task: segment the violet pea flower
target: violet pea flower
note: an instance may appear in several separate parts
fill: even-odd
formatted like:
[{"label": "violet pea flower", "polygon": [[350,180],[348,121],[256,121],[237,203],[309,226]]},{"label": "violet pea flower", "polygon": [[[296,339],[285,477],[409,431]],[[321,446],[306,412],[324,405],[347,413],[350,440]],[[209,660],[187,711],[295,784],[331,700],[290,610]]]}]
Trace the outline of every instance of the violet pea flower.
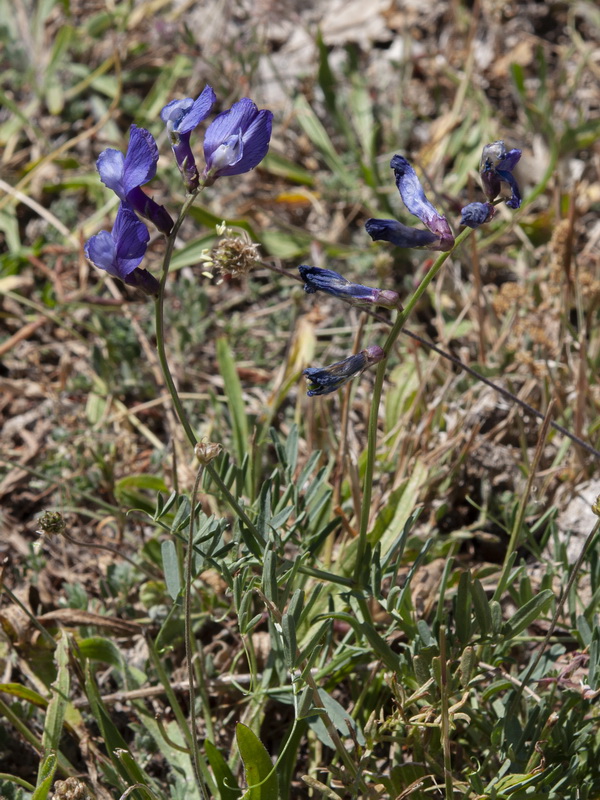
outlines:
[{"label": "violet pea flower", "polygon": [[454,237],[445,216],[439,214],[435,208],[427,198],[414,169],[405,157],[397,154],[391,159],[390,166],[394,171],[397,186],[402,199],[407,209],[424,223],[428,230],[439,237],[439,250],[446,251],[451,249],[454,243]]},{"label": "violet pea flower", "polygon": [[521,156],[522,151],[518,149],[506,150],[504,141],[500,140],[489,144],[483,148],[480,166],[480,175],[485,195],[491,201],[495,199],[500,192],[502,182],[508,184],[511,190],[511,197],[505,204],[512,209],[520,208],[522,198],[518,184],[512,173]]},{"label": "violet pea flower", "polygon": [[212,88],[207,85],[195,101],[191,98],[186,98],[182,100],[173,100],[163,108],[160,114],[161,118],[166,125],[170,143],[186,188],[189,192],[193,192],[199,186],[199,175],[190,143],[191,132],[207,117],[216,100],[216,96]]},{"label": "violet pea flower", "polygon": [[395,220],[379,219],[368,219],[365,225],[367,231],[374,241],[381,240],[388,241],[400,247],[425,247],[432,250],[447,251],[451,250],[454,244],[454,236],[445,217],[439,213],[427,198],[415,171],[407,159],[397,153],[391,160],[390,165],[394,172],[397,186],[403,202],[407,209],[424,223],[428,230],[423,230],[407,226]]},{"label": "violet pea flower", "polygon": [[352,283],[335,271],[301,264],[298,269],[304,282],[304,291],[309,294],[322,291],[345,299],[354,305],[374,304],[392,308],[400,308],[399,294],[392,290],[382,290]]},{"label": "violet pea flower", "polygon": [[141,288],[148,294],[157,296],[160,284],[157,279],[146,270],[138,267],[144,257],[150,237],[147,228],[138,218],[132,209],[125,204],[121,203],[111,232],[103,230],[89,239],[84,246],[84,254],[96,267],[105,271],[129,285]]},{"label": "violet pea flower", "polygon": [[435,250],[440,250],[440,237],[429,231],[407,226],[395,220],[370,218],[366,221],[365,228],[373,241],[387,241],[399,247],[412,248],[423,247]]},{"label": "violet pea flower", "polygon": [[102,182],[117,194],[121,201],[131,207],[135,212],[149,220],[162,232],[168,235],[173,227],[173,221],[165,208],[146,195],[141,187],[155,176],[159,156],[157,144],[150,132],[133,124],[131,128],[129,145],[125,156],[118,150],[111,148],[104,150],[97,160],[97,168]]},{"label": "violet pea flower", "polygon": [[206,164],[203,175],[205,185],[211,185],[218,177],[237,175],[247,172],[257,166],[267,153],[271,134],[273,113],[267,110],[259,110],[254,102],[248,98],[242,98],[228,110],[218,115],[209,126],[206,132],[204,142],[204,152]]},{"label": "violet pea flower", "polygon": [[303,372],[310,384],[307,395],[312,396],[329,394],[335,391],[356,376],[360,374],[369,367],[379,362],[386,357],[382,348],[376,345],[372,345],[352,356],[323,368],[315,367],[307,368]]},{"label": "violet pea flower", "polygon": [[491,220],[495,213],[495,206],[491,203],[472,202],[461,209],[461,224],[472,228],[476,228],[485,223]]}]

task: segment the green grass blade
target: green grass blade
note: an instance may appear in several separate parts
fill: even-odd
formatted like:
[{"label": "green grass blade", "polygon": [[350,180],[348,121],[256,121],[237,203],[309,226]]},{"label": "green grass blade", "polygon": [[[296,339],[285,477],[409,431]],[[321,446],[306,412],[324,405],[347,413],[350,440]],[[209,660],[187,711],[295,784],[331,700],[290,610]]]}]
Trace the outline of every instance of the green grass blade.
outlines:
[{"label": "green grass blade", "polygon": [[[43,753],[58,752],[60,748],[60,741],[70,688],[70,677],[68,667],[68,646],[66,637],[64,633],[59,640],[55,652],[57,668],[57,678],[51,686],[52,696],[46,713],[42,738]],[[38,787],[42,785],[44,770],[50,769],[45,760],[41,763],[38,775]],[[54,771],[56,768],[56,757],[54,757]]]},{"label": "green grass blade", "polygon": [[216,781],[219,793],[219,800],[239,800],[240,796],[240,790],[234,775],[221,752],[210,740],[206,740],[204,744],[206,755]]},{"label": "green grass blade", "polygon": [[32,796],[31,800],[46,800],[52,785],[58,764],[58,760],[55,753],[51,752],[41,761],[36,789]]},{"label": "green grass blade", "polygon": [[249,448],[248,420],[246,415],[241,383],[238,376],[233,355],[226,337],[220,337],[217,341],[216,350],[220,373],[224,380],[227,402],[231,417],[233,433],[234,448],[237,460],[241,464]]}]

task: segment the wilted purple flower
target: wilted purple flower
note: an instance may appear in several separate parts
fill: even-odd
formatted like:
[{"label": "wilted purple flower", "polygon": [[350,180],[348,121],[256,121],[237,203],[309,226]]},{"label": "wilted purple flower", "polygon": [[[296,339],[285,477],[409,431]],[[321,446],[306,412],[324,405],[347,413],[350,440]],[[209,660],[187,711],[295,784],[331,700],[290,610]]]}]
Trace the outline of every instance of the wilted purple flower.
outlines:
[{"label": "wilted purple flower", "polygon": [[521,196],[518,184],[512,173],[522,154],[520,149],[506,150],[504,142],[500,140],[489,144],[483,148],[480,166],[480,174],[484,191],[488,200],[493,201],[500,192],[502,182],[507,183],[511,189],[511,197],[505,204],[512,209],[518,209],[521,204]]},{"label": "wilted purple flower", "polygon": [[204,141],[204,151],[206,163],[203,175],[206,185],[211,185],[218,177],[242,174],[256,167],[267,153],[271,134],[273,113],[267,110],[258,110],[254,102],[247,98],[242,98],[228,110],[218,115],[207,129]]},{"label": "wilted purple flower", "polygon": [[140,187],[154,177],[159,156],[157,145],[150,132],[132,124],[129,145],[125,156],[118,150],[110,148],[103,151],[97,161],[97,169],[104,184],[115,192],[122,202],[128,204],[135,212],[149,220],[163,233],[169,234],[173,226],[173,222],[166,209],[147,196]]},{"label": "wilted purple flower", "polygon": [[391,159],[390,165],[394,170],[397,186],[403,201],[408,210],[425,224],[428,230],[424,231],[401,224],[395,220],[369,219],[365,225],[367,231],[374,241],[381,240],[388,241],[400,247],[425,247],[433,250],[450,251],[454,244],[454,237],[446,218],[439,214],[427,198],[414,170],[406,158],[397,154]]},{"label": "wilted purple flower", "polygon": [[195,101],[191,98],[186,98],[182,100],[173,100],[163,108],[160,114],[161,118],[166,125],[173,152],[186,187],[190,192],[195,190],[199,183],[199,176],[194,157],[190,144],[190,137],[192,130],[198,126],[208,115],[216,99],[216,95],[211,87],[207,85]]},{"label": "wilted purple flower", "polygon": [[382,290],[352,283],[341,275],[334,271],[306,265],[299,265],[298,270],[305,283],[304,288],[305,293],[313,293],[321,291],[346,299],[354,305],[359,305],[371,303],[396,309],[400,306],[398,293],[392,290]]},{"label": "wilted purple flower", "polygon": [[491,203],[472,202],[461,209],[461,224],[472,228],[476,228],[485,223],[491,220],[495,213],[495,206]]},{"label": "wilted purple flower", "polygon": [[387,241],[399,247],[424,247],[436,250],[440,249],[440,238],[432,232],[407,226],[395,220],[372,218],[366,221],[365,226],[368,233],[374,241]]},{"label": "wilted purple flower", "polygon": [[305,369],[303,373],[311,384],[307,394],[309,396],[323,395],[332,393],[354,377],[360,374],[369,367],[381,361],[385,356],[383,349],[376,345],[372,345],[352,356],[324,368],[314,367]]},{"label": "wilted purple flower", "polygon": [[454,237],[445,217],[438,212],[426,197],[420,182],[413,168],[406,158],[397,154],[391,160],[390,165],[394,171],[398,189],[406,208],[423,222],[430,231],[440,237],[440,249],[444,251],[450,250],[454,243]]},{"label": "wilted purple flower", "polygon": [[112,232],[104,230],[93,236],[87,241],[84,247],[85,256],[97,267],[130,285],[140,287],[148,294],[157,295],[159,288],[159,281],[146,270],[138,268],[146,252],[148,242],[150,237],[147,228],[137,217],[133,210],[121,202]]}]

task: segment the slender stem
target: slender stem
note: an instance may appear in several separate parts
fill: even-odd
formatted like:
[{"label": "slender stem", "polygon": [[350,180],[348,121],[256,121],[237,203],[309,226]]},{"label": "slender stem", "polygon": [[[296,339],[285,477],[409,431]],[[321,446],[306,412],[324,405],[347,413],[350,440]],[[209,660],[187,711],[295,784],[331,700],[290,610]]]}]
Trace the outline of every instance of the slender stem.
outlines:
[{"label": "slender stem", "polygon": [[378,365],[376,375],[368,427],[368,440],[359,536],[358,541],[354,576],[356,584],[360,586],[364,564],[364,558],[367,547],[367,536],[371,505],[371,500],[377,439],[377,425],[383,384],[388,358],[395,343],[406,321],[432,281],[437,275],[448,258],[473,232],[472,228],[467,228],[459,234],[451,251],[441,253],[430,268],[402,311],[399,312],[383,347],[386,356]]},{"label": "slender stem", "polygon": [[[177,235],[179,229],[198,192],[187,197],[171,232],[167,238],[167,245],[164,257],[159,292],[155,302],[155,322],[157,353],[163,376],[179,420],[190,443],[194,448],[198,441],[184,409],[170,370],[166,354],[164,328],[164,299],[166,282]],[[251,532],[260,543],[260,537],[255,526],[246,514],[236,499],[231,493],[212,464],[208,463],[207,469],[212,479],[217,485],[232,509]]]},{"label": "slender stem", "polygon": [[239,504],[236,497],[232,494],[211,462],[206,466],[211,478],[217,485],[232,509],[237,515],[241,522],[243,522],[253,535],[258,542],[261,543],[261,538],[257,528],[247,515],[243,508]]},{"label": "slender stem", "polygon": [[[193,544],[195,500],[205,464],[200,464],[192,491],[188,544],[186,561],[184,607],[184,631],[189,689],[190,723],[192,737],[191,748],[192,759],[195,775],[200,792],[204,800],[208,800],[200,767],[200,754],[198,744],[198,733],[196,719],[195,696],[195,679],[193,663],[194,652],[191,605],[192,578],[194,554]],[[208,735],[212,740],[212,723],[210,719],[210,709],[207,704],[206,688],[202,685],[200,689],[205,705],[205,717]]]},{"label": "slender stem", "polygon": [[164,378],[176,412],[180,422],[192,447],[197,443],[197,439],[193,431],[180,399],[171,374],[165,350],[164,319],[164,300],[166,283],[177,234],[189,209],[195,200],[197,192],[187,197],[171,232],[167,238],[167,245],[163,262],[159,291],[155,303],[155,320],[156,342],[159,361]]}]

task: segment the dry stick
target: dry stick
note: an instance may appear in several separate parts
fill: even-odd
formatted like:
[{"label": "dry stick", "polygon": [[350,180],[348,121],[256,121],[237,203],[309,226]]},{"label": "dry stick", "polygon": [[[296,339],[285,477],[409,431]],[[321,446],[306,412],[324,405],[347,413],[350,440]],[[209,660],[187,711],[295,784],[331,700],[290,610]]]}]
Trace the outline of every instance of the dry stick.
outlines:
[{"label": "dry stick", "polygon": [[[423,338],[407,328],[403,328],[401,332],[455,365],[478,381],[485,384],[507,400],[517,405],[538,419],[545,420],[545,415],[510,392],[479,373],[467,365],[458,358]],[[550,420],[550,426],[555,430],[568,438],[600,461],[600,451],[558,423]],[[261,261],[261,266],[291,279],[303,282],[301,278],[280,267]],[[384,316],[365,307],[365,312],[390,328],[393,324]],[[349,303],[345,298],[341,298],[344,302]]]}]

